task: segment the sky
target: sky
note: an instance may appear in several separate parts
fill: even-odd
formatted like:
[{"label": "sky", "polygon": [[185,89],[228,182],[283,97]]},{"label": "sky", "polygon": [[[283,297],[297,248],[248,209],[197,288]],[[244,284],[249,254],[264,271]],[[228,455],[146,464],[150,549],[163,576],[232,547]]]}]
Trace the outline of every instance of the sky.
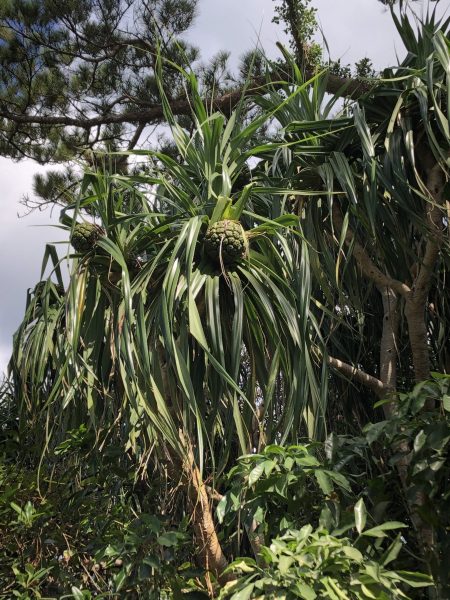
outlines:
[{"label": "sky", "polygon": [[[0,234],[0,374],[5,368],[11,351],[12,337],[24,314],[27,288],[34,286],[40,278],[41,265],[46,243],[64,240],[63,232],[55,227],[58,219],[58,211],[35,212],[27,217],[18,218],[25,210],[20,203],[25,195],[32,195],[32,177],[35,172],[46,170],[30,161],[13,162],[0,157],[0,203],[1,207]],[[318,19],[334,60],[340,58],[343,64],[352,63],[364,56],[369,56],[378,70],[396,63],[396,50],[402,58],[403,51],[388,11],[377,0],[314,0],[314,5],[318,10]],[[282,29],[272,23],[274,0],[200,0],[197,20],[189,36],[190,40],[200,48],[205,59],[224,49],[232,51],[232,65],[236,66],[242,53],[259,45],[271,57],[277,56],[275,42],[287,43]],[[442,12],[450,6],[447,1],[441,1]],[[60,246],[60,255],[64,254],[66,247]],[[421,3],[415,3],[416,10],[420,11]]]}]

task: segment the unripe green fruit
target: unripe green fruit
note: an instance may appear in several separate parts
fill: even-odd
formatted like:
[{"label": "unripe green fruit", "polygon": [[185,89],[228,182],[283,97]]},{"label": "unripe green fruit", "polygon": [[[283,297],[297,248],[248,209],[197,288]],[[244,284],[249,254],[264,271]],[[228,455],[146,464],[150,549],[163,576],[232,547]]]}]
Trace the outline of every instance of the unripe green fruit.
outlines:
[{"label": "unripe green fruit", "polygon": [[225,264],[231,264],[246,256],[247,253],[248,243],[244,229],[239,221],[229,220],[224,219],[213,224],[207,230],[204,240],[204,245],[206,253],[214,260],[218,262],[222,261]]},{"label": "unripe green fruit", "polygon": [[82,222],[84,223],[77,223],[74,228],[71,238],[71,244],[77,253],[87,253],[94,247],[99,238],[103,236],[104,232],[102,228],[92,223]]}]

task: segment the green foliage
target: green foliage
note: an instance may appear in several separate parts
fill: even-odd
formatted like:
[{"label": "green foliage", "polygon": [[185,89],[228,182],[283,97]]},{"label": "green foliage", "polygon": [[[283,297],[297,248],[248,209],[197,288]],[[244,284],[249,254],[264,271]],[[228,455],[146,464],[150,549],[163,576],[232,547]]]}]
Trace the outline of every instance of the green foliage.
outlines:
[{"label": "green foliage", "polygon": [[221,593],[220,598],[230,598],[234,600],[245,600],[250,598],[259,600],[281,597],[291,600],[298,598],[309,600],[324,598],[348,600],[367,600],[375,598],[382,600],[405,598],[410,598],[402,589],[405,585],[415,587],[430,586],[429,577],[420,574],[386,569],[383,563],[373,560],[361,553],[348,538],[336,538],[323,529],[314,530],[310,524],[299,530],[292,530],[280,537],[273,539],[270,545],[261,550],[260,558],[262,563],[260,567],[253,559],[237,559],[228,569],[240,575],[238,580],[227,585]]},{"label": "green foliage", "polygon": [[231,469],[228,475],[230,488],[216,507],[219,523],[225,522],[232,532],[241,521],[249,531],[251,527],[255,533],[269,539],[290,529],[300,528],[306,523],[312,523],[315,527],[320,522],[328,527],[336,527],[341,524],[341,514],[345,507],[352,503],[352,497],[350,483],[344,475],[333,469],[331,465],[325,465],[318,457],[323,450],[320,444],[283,447],[276,445],[267,445],[261,454],[252,454],[240,457],[236,466]]},{"label": "green foliage", "polygon": [[[400,394],[396,414],[387,420],[367,425],[364,430],[365,436],[360,438],[331,435],[324,445],[282,447],[270,445],[261,453],[241,457],[229,474],[228,490],[217,506],[218,519],[225,529],[225,537],[232,540],[239,556],[246,545],[242,542],[248,537],[256,560],[236,559],[234,566],[242,576],[235,589],[232,585],[226,594],[252,592],[252,598],[285,587],[291,592],[295,585],[287,583],[286,573],[279,564],[274,565],[274,555],[260,547],[261,543],[273,550],[279,546],[266,542],[280,536],[291,541],[298,531],[306,526],[326,528],[341,543],[351,544],[364,558],[365,567],[371,560],[378,565],[370,573],[378,572],[384,583],[392,576],[395,586],[384,590],[388,597],[401,597],[396,587],[401,582],[414,586],[426,583],[427,579],[411,574],[425,569],[417,555],[420,551],[408,510],[409,505],[436,531],[435,552],[432,562],[433,573],[440,595],[448,594],[448,576],[445,558],[449,551],[448,524],[448,453],[450,436],[449,413],[450,377],[434,374],[433,379],[419,384],[409,394]],[[396,466],[399,462],[406,467],[406,487],[399,489]],[[396,570],[384,580],[379,571],[391,563]],[[397,521],[386,521],[391,518],[405,519],[410,525]],[[339,584],[347,591],[349,584],[345,580]],[[293,563],[303,565],[303,559],[296,557]],[[292,579],[298,578],[298,571],[292,571]],[[416,500],[423,497],[427,500],[419,505]],[[238,531],[238,539],[233,538],[232,532]],[[351,589],[355,594],[357,589],[352,583]],[[342,540],[344,532],[350,537]],[[268,577],[267,565],[272,569]],[[398,501],[406,493],[406,499]]]},{"label": "green foliage", "polygon": [[[411,393],[399,395],[398,408],[394,416],[388,420],[366,425],[365,432],[368,442],[372,444],[378,443],[386,447],[406,448],[404,442],[408,442],[408,453],[407,458],[409,473],[410,492],[414,495],[419,487],[433,503],[434,508],[440,513],[438,519],[446,518],[446,512],[443,507],[448,498],[449,491],[445,489],[449,467],[447,460],[450,447],[450,376],[446,375],[434,374],[434,379],[417,384]],[[390,460],[393,465],[399,457],[394,454]],[[434,519],[430,513],[427,518],[424,513],[424,518]]]},{"label": "green foliage", "polygon": [[[227,119],[219,113],[208,114],[191,74],[183,73],[191,87],[196,128],[190,136],[175,120],[164,92],[161,88],[164,109],[182,160],[178,162],[161,152],[138,152],[155,163],[151,173],[133,176],[86,173],[78,201],[63,211],[61,220],[69,235],[76,230],[79,213],[87,209],[105,235],[97,240],[95,250],[74,261],[67,292],[55,305],[39,307],[31,296],[23,323],[16,336],[11,370],[18,396],[21,433],[26,437],[28,421],[43,424],[33,441],[37,447],[55,447],[66,439],[68,430],[87,424],[100,448],[107,430],[116,432],[125,448],[145,463],[149,460],[161,469],[160,460],[183,461],[191,444],[199,465],[211,473],[223,471],[238,454],[249,451],[260,426],[253,423],[257,402],[263,400],[266,408],[260,423],[269,415],[274,436],[277,430],[294,443],[302,426],[311,434],[320,427],[311,410],[307,414],[305,401],[321,405],[320,367],[311,352],[320,341],[314,320],[309,320],[310,300],[305,280],[309,257],[296,217],[280,209],[279,197],[287,191],[253,183],[233,191],[233,183],[247,170],[246,161],[259,150],[249,147],[254,134],[268,118],[264,113],[244,125],[238,109]],[[240,219],[251,241],[249,251],[240,263],[223,268],[204,253],[203,238],[208,225],[223,218]],[[48,254],[43,268],[50,262],[58,273],[58,257]],[[283,382],[283,394],[274,395],[275,382]],[[266,335],[261,335],[261,323],[265,323]],[[52,423],[50,430],[43,425],[47,420]]]},{"label": "green foliage", "polygon": [[[248,114],[243,98],[226,117],[203,100],[198,78],[160,52],[154,64],[154,87],[175,144],[170,152],[134,151],[147,167],[133,174],[119,168],[87,171],[73,200],[60,214],[69,241],[85,217],[102,231],[93,251],[68,256],[71,277],[63,288],[60,259],[52,246],[46,248],[40,282],[29,292],[25,317],[15,336],[9,379],[3,387],[1,439],[6,454],[0,517],[10,525],[5,541],[6,569],[0,573],[7,593],[36,595],[70,590],[77,599],[96,594],[173,594],[217,592],[226,559],[216,555],[245,556],[229,569],[243,575],[221,592],[237,600],[254,597],[353,598],[407,598],[431,582],[419,572],[428,569],[435,579],[437,593],[447,593],[448,516],[449,378],[437,375],[405,395],[414,380],[429,378],[430,368],[448,372],[448,220],[447,216],[449,43],[433,11],[416,31],[402,10],[393,17],[409,52],[405,60],[350,106],[339,108],[337,95],[327,99],[328,72],[319,72],[307,83],[297,59],[283,53],[290,72],[253,99],[259,110]],[[225,222],[235,223],[240,261],[213,260],[205,249],[209,233]],[[189,89],[191,111],[186,121],[174,115],[169,75]],[[26,26],[45,17],[45,9],[23,2],[20,16]],[[226,61],[222,55],[202,83],[213,86]],[[284,2],[278,17],[292,20],[292,10],[310,3]],[[79,18],[95,34],[110,36],[100,21],[86,22]],[[384,398],[376,407],[362,384]],[[214,522],[210,506],[224,492]],[[203,572],[191,568],[195,553],[202,561]],[[131,153],[116,153],[111,161],[116,166]],[[310,12],[302,35],[308,37],[314,13]],[[361,61],[361,72],[370,72],[370,63]],[[138,488],[148,477],[153,485]]]},{"label": "green foliage", "polygon": [[[12,0],[0,6],[0,99],[1,105],[0,154],[16,158],[31,157],[40,162],[66,161],[92,147],[114,150],[124,146],[136,130],[136,122],[128,118],[120,119],[116,115],[130,113],[139,106],[157,104],[159,100],[154,69],[154,58],[159,46],[168,58],[186,66],[199,57],[197,50],[178,39],[191,25],[195,16],[196,0],[159,0],[151,3],[134,0],[87,0],[63,3],[20,0]],[[177,71],[165,66],[165,80],[174,98],[182,92],[182,81]],[[25,120],[19,128],[8,118],[13,115],[25,116]],[[105,114],[111,115],[114,111],[116,118],[103,120]],[[56,115],[62,120],[58,123],[51,121]],[[37,191],[50,191],[42,189],[41,183],[37,183]],[[95,117],[99,118],[100,130],[96,128]],[[49,181],[47,187],[55,182]]]},{"label": "green foliage", "polygon": [[172,528],[170,518],[161,514],[158,502],[157,481],[153,480],[153,489],[146,484],[133,482],[134,472],[131,464],[127,472],[123,470],[123,459],[109,447],[102,465],[90,461],[76,464],[75,457],[85,455],[81,442],[84,432],[80,430],[72,433],[57,453],[66,458],[53,461],[53,470],[41,470],[39,479],[34,467],[30,469],[4,457],[0,465],[0,527],[2,531],[0,571],[0,598],[19,598],[23,600],[43,598],[154,598],[173,597],[189,590],[201,592],[204,587],[202,571],[193,565],[192,542],[185,519]]},{"label": "green foliage", "polygon": [[[238,558],[229,568],[239,579],[223,588],[221,597],[250,598],[271,598],[275,592],[309,599],[344,594],[350,599],[417,597],[406,590],[429,585],[429,581],[401,550],[411,534],[402,523],[375,521],[373,509],[368,509],[362,497],[371,498],[370,488],[389,485],[389,480],[397,478],[394,471],[385,469],[371,480],[366,477],[360,482],[360,472],[370,472],[370,464],[360,467],[356,476],[350,460],[352,453],[360,461],[369,454],[362,454],[363,441],[329,440],[323,447],[317,443],[287,447],[269,445],[261,453],[242,456],[228,475],[230,488],[217,507],[218,520],[226,537],[241,521],[249,537],[253,520],[259,526],[252,531],[262,540],[272,540],[267,545],[259,546],[256,559]],[[68,590],[70,586],[89,599],[93,593],[135,593],[137,598],[167,590],[168,598],[184,590],[204,590],[202,571],[192,566],[192,544],[186,520],[181,519],[176,529],[169,527],[173,518],[152,514],[159,502],[158,482],[153,478],[152,488],[140,489],[133,484],[134,469],[125,468],[120,448],[107,447],[103,453],[103,465],[91,461],[77,464],[76,456],[82,457],[92,448],[92,438],[83,425],[55,449],[55,456],[68,461],[63,470],[55,464],[51,478],[42,474],[40,483],[34,474],[7,461],[2,466],[0,505],[0,524],[5,523],[1,549],[7,559],[0,573],[0,580],[6,591],[4,597],[57,598],[57,589]],[[416,493],[419,485],[429,496],[428,506],[437,509],[434,523],[442,535],[440,552],[446,552],[448,455],[449,424],[423,409],[425,401],[437,401],[447,412],[450,378],[436,375],[433,380],[416,386],[412,393],[401,395],[398,413],[393,419],[366,427],[366,449],[371,444],[371,462],[379,462],[379,448],[400,445],[402,441],[416,439],[408,461],[410,493]],[[423,473],[425,462],[434,474],[434,479]],[[394,466],[396,458],[394,454],[389,462]],[[446,570],[443,558],[439,566]],[[354,493],[364,494],[357,500]]]},{"label": "green foliage", "polygon": [[[313,195],[295,203],[295,209],[301,211],[303,231],[311,249],[311,295],[324,310],[319,313],[329,355],[336,356],[368,373],[380,376],[385,355],[380,355],[383,315],[380,288],[369,269],[361,269],[361,253],[380,273],[389,273],[394,281],[409,287],[413,285],[414,275],[422,262],[426,243],[441,236],[438,225],[434,231],[429,215],[435,203],[427,190],[427,165],[437,161],[444,177],[448,177],[448,164],[445,157],[448,145],[447,119],[448,111],[448,41],[443,33],[449,25],[448,20],[438,24],[433,13],[419,31],[414,31],[405,15],[395,19],[409,52],[397,69],[385,72],[385,79],[350,109],[337,110],[336,97],[326,100],[326,75],[316,77],[309,94],[289,95],[288,86],[282,89],[288,100],[275,117],[281,127],[280,140],[271,153],[272,167],[281,182],[288,180],[292,189],[324,190],[320,200]],[[448,371],[448,287],[442,282],[448,267],[449,248],[447,235],[442,235],[442,249],[434,266],[429,301],[439,308],[435,311],[424,305],[425,325],[432,347],[429,357],[432,369],[442,372]],[[370,404],[362,400],[361,393],[351,391],[358,383],[354,377],[351,387],[334,380],[329,395],[330,407],[335,397],[340,412],[344,404],[345,424],[355,424],[354,434],[360,430],[359,423],[372,418]],[[415,380],[404,307],[405,295],[398,296],[399,312],[399,347],[404,348],[398,367],[398,384],[401,389],[409,389]],[[256,101],[268,112],[279,104],[280,90],[275,90]],[[447,226],[444,207],[436,208],[436,222]],[[302,73],[293,60],[292,75],[299,84],[302,80]]]},{"label": "green foliage", "polygon": [[[170,489],[163,493],[164,482],[152,479],[151,486],[133,481],[136,476],[134,463],[125,464],[120,448],[106,446],[102,462],[87,460],[92,442],[85,426],[70,432],[67,438],[56,450],[51,472],[41,472],[39,481],[34,472],[4,459],[1,467],[0,490],[0,525],[5,533],[0,543],[4,560],[0,569],[0,580],[4,598],[59,598],[71,588],[73,593],[64,597],[96,597],[177,598],[195,592],[201,597],[205,592],[204,572],[195,565],[188,515],[183,516],[179,509],[165,516],[160,513],[161,501],[171,495]],[[224,535],[241,520],[249,533],[252,519],[261,524],[257,534],[271,542],[258,547],[256,559],[245,557],[237,559],[228,568],[238,579],[220,589],[221,598],[272,598],[274,593],[286,593],[288,597],[311,598],[343,593],[350,598],[409,598],[408,586],[419,588],[430,584],[426,577],[403,566],[399,556],[403,545],[398,530],[407,536],[404,524],[397,522],[383,522],[375,524],[362,499],[356,502],[348,479],[330,464],[325,469],[318,457],[323,452],[318,444],[290,447],[268,446],[262,454],[241,457],[229,475],[231,489],[216,508]],[[330,517],[345,513],[345,526]],[[335,529],[330,533],[324,529],[324,524]]]},{"label": "green foliage", "polygon": [[398,408],[395,415],[387,421],[381,421],[366,426],[365,433],[368,442],[374,447],[378,446],[395,449],[389,458],[389,465],[393,468],[399,461],[407,465],[406,494],[409,501],[413,506],[420,497],[426,500],[415,508],[422,520],[434,528],[436,535],[436,554],[433,560],[433,571],[447,594],[450,587],[448,571],[445,565],[450,548],[450,541],[448,533],[450,526],[448,503],[450,496],[448,485],[450,474],[450,376],[434,374],[433,379],[416,385],[411,393],[399,395]]}]

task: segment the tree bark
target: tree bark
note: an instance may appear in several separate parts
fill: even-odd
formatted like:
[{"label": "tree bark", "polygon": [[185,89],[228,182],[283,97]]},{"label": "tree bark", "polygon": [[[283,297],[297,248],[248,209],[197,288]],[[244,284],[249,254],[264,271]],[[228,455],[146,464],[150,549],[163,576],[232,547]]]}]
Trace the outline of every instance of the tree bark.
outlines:
[{"label": "tree bark", "polygon": [[384,397],[385,393],[385,389],[382,381],[368,374],[362,370],[352,365],[334,357],[330,356],[328,358],[328,364],[337,371],[352,380],[354,380],[364,385],[380,397]]},{"label": "tree bark", "polygon": [[[433,275],[438,259],[444,231],[443,190],[445,183],[444,172],[439,164],[435,164],[427,172],[426,186],[430,199],[426,209],[426,221],[428,229],[425,251],[410,291],[406,296],[405,316],[407,320],[409,337],[413,361],[415,381],[419,382],[429,379],[431,368],[426,319],[426,308]],[[425,408],[432,410],[434,406],[433,402],[428,402]]]},{"label": "tree bark", "polygon": [[[380,379],[384,388],[384,397],[392,396],[396,392],[397,380],[397,356],[398,352],[397,341],[399,324],[398,301],[398,296],[391,287],[377,286],[383,300],[383,320],[382,333],[380,347]],[[395,400],[393,400],[383,406],[386,419],[389,419],[395,414],[396,406]]]},{"label": "tree bark", "polygon": [[[398,306],[398,295],[405,298],[405,309],[416,380],[421,381],[428,378],[430,374],[430,364],[425,317],[425,304],[428,297],[432,274],[439,254],[438,231],[443,229],[439,225],[439,219],[442,215],[438,202],[438,192],[436,184],[430,192],[436,201],[427,216],[428,222],[432,227],[437,237],[433,236],[428,239],[423,261],[414,284],[411,288],[405,284],[382,272],[374,263],[351,229],[347,228],[345,241],[348,246],[353,245],[353,256],[366,278],[374,282],[381,295],[383,303],[383,323],[380,350],[380,382],[382,386],[382,397],[393,396],[396,390],[397,368],[397,342],[399,321]],[[432,526],[424,523],[418,512],[418,508],[425,505],[427,500],[423,494],[418,492],[413,501],[408,501],[409,513],[423,551],[424,557],[429,566],[435,550],[434,531]],[[407,481],[409,462],[408,455],[410,450],[409,443],[407,441],[392,449],[394,453],[400,453],[401,457],[395,464],[402,487],[406,492],[408,485]],[[339,207],[334,203],[332,217],[334,226],[341,233],[343,228],[343,218]],[[384,405],[384,410],[387,420],[396,414],[396,405],[394,400]],[[433,172],[433,179],[438,175]]]},{"label": "tree bark", "polygon": [[213,573],[217,579],[222,580],[222,573],[229,564],[224,554],[218,538],[213,518],[211,504],[206,487],[202,479],[200,471],[194,461],[192,453],[190,451],[189,458],[184,468],[187,481],[189,506],[191,511],[193,528],[196,541],[199,546],[199,552],[201,564],[205,567],[206,571]]},{"label": "tree bark", "polygon": [[[172,449],[167,449],[168,462],[171,466],[171,475],[174,480],[181,475],[182,482],[186,486],[188,505],[191,516],[195,542],[199,550],[199,562],[206,572],[206,579],[209,591],[212,597],[212,586],[209,573],[213,573],[217,579],[222,580],[222,574],[228,563],[218,538],[213,517],[212,506],[207,487],[204,483],[189,442],[183,432],[179,429],[179,437],[185,449],[185,457],[183,461]],[[175,419],[175,406],[170,393],[171,387],[167,365],[162,344],[158,341],[157,345],[162,379],[169,409]]]}]

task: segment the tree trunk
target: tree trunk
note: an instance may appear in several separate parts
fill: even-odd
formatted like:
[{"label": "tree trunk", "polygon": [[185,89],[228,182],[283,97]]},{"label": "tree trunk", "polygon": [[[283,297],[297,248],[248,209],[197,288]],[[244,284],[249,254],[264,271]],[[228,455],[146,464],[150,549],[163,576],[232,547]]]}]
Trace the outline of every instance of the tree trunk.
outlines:
[{"label": "tree trunk", "polygon": [[[397,352],[398,354],[397,340],[399,323],[398,304],[398,299],[397,295],[392,288],[384,286],[378,286],[383,302],[383,321],[382,334],[380,346],[380,379],[383,384],[385,397],[391,396],[395,393],[397,384]],[[384,412],[387,420],[395,413],[396,407],[395,400],[384,405]]]},{"label": "tree trunk", "polygon": [[[199,561],[201,565],[207,572],[206,578],[209,592],[211,596],[213,591],[211,582],[208,573],[213,573],[217,579],[223,581],[222,573],[227,566],[228,562],[222,550],[217,534],[213,518],[211,502],[189,442],[180,428],[179,436],[186,451],[184,462],[179,455],[168,449],[168,461],[171,466],[172,478],[181,476],[187,491],[188,506],[191,516],[195,542],[199,550]],[[173,399],[170,395],[170,379],[162,345],[158,342],[158,350],[161,373],[169,410],[175,419],[175,409]],[[178,473],[174,472],[178,469]]]},{"label": "tree trunk", "polygon": [[[444,174],[439,164],[434,164],[427,172],[426,186],[430,199],[426,209],[426,219],[428,230],[424,254],[410,293],[406,295],[405,314],[408,325],[408,331],[412,355],[415,381],[420,382],[430,378],[431,365],[426,316],[426,309],[433,276],[438,260],[444,232],[443,193],[445,182]],[[430,567],[436,558],[435,536],[434,527],[423,522],[418,512],[419,507],[425,506],[428,500],[425,494],[419,490],[416,494],[411,507],[412,519],[417,531],[430,572],[434,570]],[[435,410],[435,402],[430,398],[425,404],[425,410]],[[435,597],[431,591],[429,597]]]},{"label": "tree trunk", "polygon": [[[222,573],[229,564],[224,554],[218,538],[213,518],[211,504],[206,487],[202,479],[200,471],[194,461],[192,453],[190,451],[189,459],[185,465],[184,469],[188,487],[188,503],[192,518],[192,523],[195,539],[199,549],[199,555],[202,566],[209,572],[213,573],[218,580],[224,581]],[[210,582],[207,583],[211,586]]]},{"label": "tree trunk", "polygon": [[[445,181],[444,172],[439,164],[434,164],[427,172],[426,190],[430,198],[429,202],[426,207],[426,223],[428,227],[428,232],[426,238],[425,251],[418,267],[417,274],[410,291],[406,296],[405,316],[407,320],[409,337],[413,361],[415,381],[419,382],[429,379],[431,369],[426,318],[426,310],[432,279],[439,257],[440,247],[442,243],[444,229],[443,192]],[[435,407],[433,401],[428,401],[425,408],[432,411]]]},{"label": "tree trunk", "polygon": [[[417,383],[429,379],[430,375],[430,361],[427,330],[425,318],[425,301],[420,297],[415,297],[412,291],[412,296],[406,300],[405,311],[405,316],[407,320],[409,338],[413,361],[414,371],[414,378]],[[433,410],[434,406],[428,406],[428,408]]]}]

